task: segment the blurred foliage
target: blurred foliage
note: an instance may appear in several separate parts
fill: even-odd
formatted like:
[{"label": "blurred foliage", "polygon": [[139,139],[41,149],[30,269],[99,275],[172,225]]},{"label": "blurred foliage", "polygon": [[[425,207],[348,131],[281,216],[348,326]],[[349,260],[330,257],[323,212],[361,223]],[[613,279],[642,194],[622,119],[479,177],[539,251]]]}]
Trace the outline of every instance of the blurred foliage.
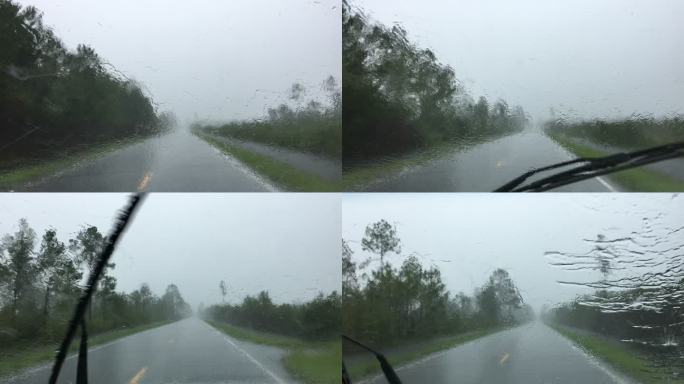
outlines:
[{"label": "blurred foliage", "polygon": [[246,296],[240,304],[233,305],[229,304],[212,305],[201,311],[200,315],[208,320],[223,322],[259,331],[301,338],[308,340],[330,340],[339,336],[341,300],[338,292],[332,292],[326,296],[321,293],[314,299],[308,302],[300,304],[274,304],[267,291],[262,291],[256,296]]},{"label": "blurred foliage", "polygon": [[158,116],[151,100],[134,80],[126,78],[100,57],[90,46],[79,45],[75,52],[69,52],[51,29],[43,24],[42,14],[33,6],[22,7],[11,0],[0,0],[0,100],[0,142],[2,146],[0,153],[0,165],[5,168],[56,157],[67,151],[80,147],[127,137],[150,135],[164,130],[173,120],[169,114]]},{"label": "blurred foliage", "polygon": [[[86,226],[65,244],[58,239],[55,229],[47,229],[39,241],[35,232],[23,218],[19,223],[17,232],[5,235],[0,243],[0,350],[31,344],[41,345],[61,341],[78,299],[85,288],[83,284],[107,240],[95,226]],[[86,320],[90,334],[160,321],[179,319],[191,315],[191,310],[175,285],[170,284],[162,297],[155,296],[147,284],[142,284],[141,288],[129,294],[116,291],[116,279],[108,273],[116,266],[110,264],[105,270],[93,298]]]},{"label": "blurred foliage", "polygon": [[[532,308],[525,304],[509,274],[503,269],[495,270],[485,285],[475,290],[474,296],[469,296],[463,293],[453,294],[447,290],[439,269],[435,266],[426,269],[415,255],[405,258],[399,269],[384,261],[376,269],[366,272],[370,259],[357,264],[352,259],[353,252],[343,240],[342,269],[342,321],[344,334],[371,345],[388,346],[418,339],[422,340],[440,336],[452,335],[504,325],[513,325],[532,319],[533,313]],[[376,225],[368,225],[367,237],[373,235]],[[395,232],[391,236],[399,242]]]},{"label": "blurred foliage", "polygon": [[635,116],[628,119],[611,121],[598,119],[588,121],[572,122],[562,119],[546,122],[545,129],[552,135],[560,134],[570,138],[585,139],[597,144],[629,149],[641,149],[676,142],[684,141],[684,118],[680,116],[658,119],[651,117],[643,117]]},{"label": "blurred foliage", "polygon": [[389,27],[369,21],[363,12],[353,7],[345,0],[343,6],[343,122],[343,158],[346,165],[366,160],[399,154],[431,146],[439,142],[491,138],[520,131],[529,120],[521,106],[510,108],[504,100],[497,100],[493,105],[483,96],[476,103],[467,93],[457,79],[453,69],[438,62],[434,53],[428,49],[421,49],[409,41],[405,30],[399,24]]},{"label": "blurred foliage", "polygon": [[[311,100],[302,105],[293,108],[287,104],[282,104],[276,108],[269,108],[266,117],[250,121],[241,121],[231,122],[221,125],[207,125],[197,124],[193,127],[206,133],[289,148],[321,155],[336,159],[340,159],[341,151],[342,130],[341,111],[342,100],[339,88],[331,75],[322,85],[329,96],[329,105],[325,105],[315,100]],[[306,90],[303,85],[296,83],[291,87],[289,98],[298,103],[302,102]]]}]

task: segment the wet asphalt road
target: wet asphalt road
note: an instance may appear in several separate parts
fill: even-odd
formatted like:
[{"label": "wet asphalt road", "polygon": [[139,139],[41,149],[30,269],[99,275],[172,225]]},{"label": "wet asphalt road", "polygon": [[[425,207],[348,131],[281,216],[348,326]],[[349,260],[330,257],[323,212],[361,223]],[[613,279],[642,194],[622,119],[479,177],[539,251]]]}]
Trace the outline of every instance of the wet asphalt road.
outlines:
[{"label": "wet asphalt road", "polygon": [[[123,338],[109,344],[91,349],[88,355],[89,382],[106,384],[141,383],[295,383],[282,367],[280,360],[284,351],[273,347],[258,345],[233,339],[217,331],[199,319],[191,318]],[[30,384],[47,383],[51,367],[41,367],[10,380],[2,383]],[[76,356],[67,359],[58,383],[75,383]]]},{"label": "wet asphalt road", "polygon": [[[573,345],[569,341],[541,322],[536,322],[519,327],[490,335],[397,369],[397,373],[403,383],[434,383],[483,384],[487,383],[508,384],[560,384],[581,383],[604,384],[631,383],[626,379],[611,371]],[[387,382],[383,377],[377,377],[368,381],[375,384]]]},{"label": "wet asphalt road", "polygon": [[[524,132],[478,145],[466,150],[458,151],[446,156],[441,156],[428,164],[408,171],[398,176],[370,184],[364,189],[368,191],[403,192],[448,192],[452,191],[479,192],[493,191],[511,180],[532,169],[565,161],[575,157],[536,129],[529,129]],[[560,192],[600,192],[617,191],[617,187],[603,178],[595,178],[555,189]]]},{"label": "wet asphalt road", "polygon": [[231,191],[252,192],[273,191],[275,187],[262,180],[249,169],[236,161],[222,154],[216,149],[184,130],[179,130],[172,133],[138,143],[65,171],[59,174],[26,186],[21,190],[48,192],[131,192],[143,187],[146,191],[159,192],[227,192]]}]

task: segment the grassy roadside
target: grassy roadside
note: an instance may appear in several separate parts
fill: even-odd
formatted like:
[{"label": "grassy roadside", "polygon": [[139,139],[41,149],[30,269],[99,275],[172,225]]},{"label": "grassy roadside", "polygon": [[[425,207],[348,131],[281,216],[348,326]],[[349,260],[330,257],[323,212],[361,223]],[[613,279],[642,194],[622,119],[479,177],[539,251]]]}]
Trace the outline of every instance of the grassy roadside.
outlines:
[{"label": "grassy roadside", "polygon": [[[549,324],[549,326],[568,339],[590,353],[592,355],[602,360],[615,369],[645,384],[669,382],[667,383],[684,383],[684,378],[680,379],[674,379],[666,369],[662,367],[655,367],[635,352],[617,343],[594,336],[576,333],[566,328]],[[668,381],[662,380],[666,377],[670,377]]]},{"label": "grassy roadside", "polygon": [[[401,366],[428,356],[435,353],[452,348],[470,341],[481,338],[488,335],[496,333],[509,328],[507,327],[495,327],[489,329],[474,331],[443,338],[439,338],[426,343],[415,349],[409,352],[403,353],[393,354],[389,351],[385,356],[395,369]],[[352,364],[347,364],[347,369],[352,379],[358,380],[364,378],[380,373],[381,369],[378,361],[374,356],[367,354],[363,359]]]},{"label": "grassy roadside", "polygon": [[261,155],[227,143],[202,134],[195,133],[195,135],[226,154],[236,158],[273,183],[290,191],[321,192],[336,192],[342,189],[339,183],[326,180],[316,175],[302,171],[290,165],[267,156]]},{"label": "grassy roadside", "polygon": [[[618,172],[605,176],[618,184],[627,191],[640,192],[679,192],[684,191],[684,182],[678,180],[662,173],[648,169],[643,168],[635,168]],[[608,154],[580,144],[559,135],[548,135],[551,139],[564,148],[580,157],[595,157],[606,156]]]},{"label": "grassy roadside", "polygon": [[58,172],[72,167],[82,162],[90,161],[135,143],[143,141],[151,137],[146,135],[146,137],[126,138],[103,144],[89,146],[85,149],[68,151],[63,157],[36,164],[29,165],[5,171],[0,170],[0,191],[6,191],[18,188],[29,182],[37,180],[54,174]]},{"label": "grassy roadside", "polygon": [[256,331],[234,326],[223,322],[207,321],[207,323],[229,336],[255,343],[279,347],[289,351],[283,360],[284,366],[291,374],[307,383],[325,383],[336,384],[340,382],[341,366],[341,345],[340,341],[318,342],[313,343],[290,337],[263,332]]},{"label": "grassy roadside", "polygon": [[[0,350],[0,378],[10,375],[18,373],[23,370],[41,364],[51,362],[55,355],[58,344],[53,345],[45,345],[28,347],[11,351]],[[88,340],[89,347],[100,345],[137,333],[171,323],[171,321],[161,321],[129,328],[115,330],[90,337]],[[76,338],[72,343],[70,351],[75,352],[79,346],[79,342]]]}]

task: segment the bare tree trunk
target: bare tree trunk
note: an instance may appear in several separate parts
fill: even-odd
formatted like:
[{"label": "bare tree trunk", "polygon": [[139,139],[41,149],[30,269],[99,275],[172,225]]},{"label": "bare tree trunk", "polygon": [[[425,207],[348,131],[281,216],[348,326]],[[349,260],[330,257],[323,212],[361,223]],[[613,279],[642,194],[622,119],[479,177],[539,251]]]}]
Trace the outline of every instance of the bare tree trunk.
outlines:
[{"label": "bare tree trunk", "polygon": [[46,318],[48,317],[49,307],[49,298],[50,290],[49,285],[46,289],[44,300],[44,302],[43,313]]}]

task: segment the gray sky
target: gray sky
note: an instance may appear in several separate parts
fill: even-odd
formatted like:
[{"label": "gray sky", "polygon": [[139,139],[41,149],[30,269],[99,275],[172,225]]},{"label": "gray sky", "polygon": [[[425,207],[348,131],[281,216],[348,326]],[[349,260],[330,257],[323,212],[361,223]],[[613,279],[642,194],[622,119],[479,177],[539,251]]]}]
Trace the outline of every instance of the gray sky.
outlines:
[{"label": "gray sky", "polygon": [[537,119],[548,117],[550,106],[571,117],[591,118],[598,117],[624,117],[636,113],[652,113],[658,116],[671,113],[684,113],[684,22],[684,2],[677,0],[601,0],[554,1],[542,0],[461,0],[457,1],[435,0],[355,0],[354,4],[361,7],[370,16],[386,25],[400,23],[408,30],[410,40],[422,47],[432,49],[440,61],[453,67],[457,76],[475,96],[485,95],[490,98],[503,98],[511,104],[520,104]]},{"label": "gray sky", "polygon": [[[556,281],[598,281],[601,277],[598,271],[573,272],[549,265],[552,259],[544,254],[550,251],[581,253],[589,252],[595,245],[583,239],[596,239],[599,232],[609,239],[629,237],[648,244],[661,237],[667,238],[662,244],[645,246],[651,251],[665,249],[673,244],[684,245],[684,230],[668,236],[663,235],[676,227],[684,228],[684,197],[667,194],[581,194],[577,193],[537,194],[477,194],[473,193],[443,194],[376,194],[345,194],[343,198],[342,233],[355,253],[354,258],[358,261],[366,259],[370,254],[361,250],[360,244],[366,225],[382,219],[397,225],[398,234],[402,242],[402,255],[391,255],[387,259],[397,267],[411,253],[417,253],[424,266],[436,265],[440,270],[447,289],[455,293],[462,291],[469,295],[486,281],[495,268],[506,268],[520,289],[524,299],[537,309],[545,303],[552,304],[573,298],[579,293],[591,292],[585,288],[560,284]],[[640,238],[644,232],[642,218],[658,216],[659,212],[663,215],[653,222],[655,238]],[[644,250],[628,243],[629,249]],[[634,271],[617,271],[625,276]],[[378,263],[374,262],[368,268],[376,268]]]},{"label": "gray sky", "polygon": [[[248,294],[254,294],[267,289],[276,302],[301,302],[311,299],[320,291],[327,293],[341,289],[340,234],[340,194],[239,194],[175,194],[150,194],[142,207],[113,257],[116,267],[112,274],[118,279],[117,290],[130,292],[145,282],[160,296],[171,281],[178,286],[185,299],[195,307],[201,302],[207,304],[220,302],[219,281],[223,278],[229,285],[227,300],[233,302]],[[0,198],[0,235],[16,232],[19,218],[25,217],[40,237],[47,227],[53,226],[64,243],[85,224],[96,225],[101,232],[108,233],[117,211],[125,205],[127,195],[102,193],[70,194],[28,194],[3,194]]]},{"label": "gray sky", "polygon": [[185,1],[151,0],[142,1],[130,0],[104,1],[80,0],[18,0],[22,5],[33,5],[44,12],[44,23],[52,27],[68,48],[73,49],[80,43],[91,45],[99,55],[128,76],[143,83],[163,110],[172,110],[182,119],[193,119],[195,112],[200,119],[225,120],[260,117],[267,108],[287,100],[286,91],[293,82],[300,82],[309,88],[308,96],[321,96],[320,83],[332,74],[339,82],[341,74],[341,9],[339,0],[241,0],[221,1],[207,0]]}]

